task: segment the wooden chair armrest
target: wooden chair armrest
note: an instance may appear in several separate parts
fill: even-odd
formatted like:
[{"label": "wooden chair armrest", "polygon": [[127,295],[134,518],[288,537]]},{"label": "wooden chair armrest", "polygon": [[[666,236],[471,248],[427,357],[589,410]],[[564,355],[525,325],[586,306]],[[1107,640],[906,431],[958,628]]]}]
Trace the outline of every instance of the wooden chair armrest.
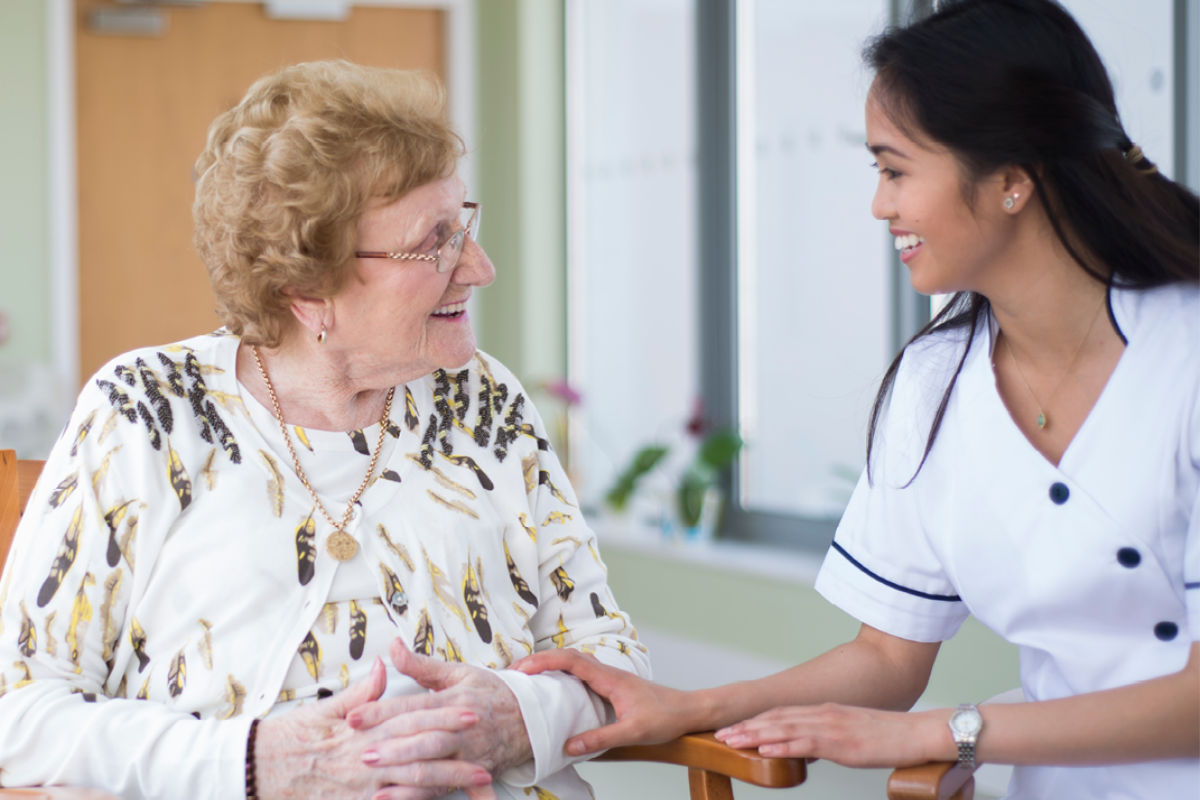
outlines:
[{"label": "wooden chair armrest", "polygon": [[974,793],[973,771],[954,762],[933,762],[917,766],[895,769],[889,778],[887,786],[887,800],[972,800]]},{"label": "wooden chair armrest", "polygon": [[601,761],[643,761],[673,764],[720,774],[745,782],[768,788],[784,788],[796,786],[806,779],[806,765],[804,759],[764,757],[753,750],[734,749],[715,739],[711,731],[687,734],[664,744],[627,746],[614,748],[596,758]]}]

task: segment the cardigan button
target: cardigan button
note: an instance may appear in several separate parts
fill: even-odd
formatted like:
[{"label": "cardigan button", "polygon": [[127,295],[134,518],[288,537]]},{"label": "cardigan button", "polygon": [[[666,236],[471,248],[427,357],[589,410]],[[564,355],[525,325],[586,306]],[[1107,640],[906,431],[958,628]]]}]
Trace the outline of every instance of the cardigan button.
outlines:
[{"label": "cardigan button", "polygon": [[1066,484],[1060,482],[1056,482],[1051,485],[1049,492],[1050,499],[1056,504],[1061,505],[1066,502],[1069,497],[1070,493],[1069,489]]},{"label": "cardigan button", "polygon": [[1177,623],[1168,621],[1158,622],[1154,627],[1154,634],[1160,640],[1166,642],[1175,639],[1179,631]]},{"label": "cardigan button", "polygon": [[1117,552],[1117,562],[1124,567],[1132,569],[1136,567],[1140,564],[1141,558],[1139,551],[1131,547],[1122,547]]}]

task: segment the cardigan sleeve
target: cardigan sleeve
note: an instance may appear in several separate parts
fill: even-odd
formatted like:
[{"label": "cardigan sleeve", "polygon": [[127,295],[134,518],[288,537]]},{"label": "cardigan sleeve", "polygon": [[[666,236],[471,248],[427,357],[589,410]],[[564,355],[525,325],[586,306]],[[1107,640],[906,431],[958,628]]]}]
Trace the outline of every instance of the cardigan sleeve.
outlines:
[{"label": "cardigan sleeve", "polygon": [[[152,570],[154,532],[179,515],[180,500],[168,490],[165,498],[158,483],[167,484],[164,456],[151,446],[140,418],[128,419],[122,409],[136,409],[137,397],[110,383],[113,398],[94,380],[84,388],[69,425],[53,449],[21,520],[0,587],[0,731],[0,785],[65,784],[104,788],[126,798],[235,797],[242,793],[244,749],[249,719],[202,721],[164,704],[129,698],[138,688],[115,683],[114,664],[127,662],[135,647],[130,604],[141,576]],[[124,535],[136,527],[137,537]]]},{"label": "cardigan sleeve", "polygon": [[[590,653],[603,662],[648,678],[650,674],[649,656],[628,616],[620,610],[606,580],[606,568],[600,557],[595,535],[583,518],[568,478],[553,449],[537,451],[537,483],[529,498],[532,520],[537,527],[540,605],[530,621],[535,650],[569,646]],[[534,752],[533,761],[506,772],[502,780],[516,786],[529,786],[581,759],[567,757],[562,750],[567,738],[611,721],[611,708],[576,678],[558,672],[532,676],[510,670],[501,670],[498,674],[517,697]],[[527,410],[535,433],[544,438],[544,425],[532,406]]]}]

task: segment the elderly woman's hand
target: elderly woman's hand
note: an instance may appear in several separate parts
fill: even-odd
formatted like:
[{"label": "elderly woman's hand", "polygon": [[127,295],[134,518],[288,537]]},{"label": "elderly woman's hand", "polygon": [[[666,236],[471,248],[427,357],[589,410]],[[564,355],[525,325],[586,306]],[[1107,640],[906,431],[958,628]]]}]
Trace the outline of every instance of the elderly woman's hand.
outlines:
[{"label": "elderly woman's hand", "polygon": [[[381,741],[363,754],[363,761],[378,767],[406,771],[407,779],[396,783],[413,786],[448,786],[440,777],[439,764],[464,762],[476,764],[495,775],[531,759],[532,749],[516,697],[502,680],[487,668],[446,662],[413,653],[397,638],[390,647],[395,668],[432,692],[369,702],[350,712],[347,721],[351,728],[373,734]],[[477,718],[479,723],[456,729],[431,724],[430,716],[450,713]],[[407,795],[389,791],[376,797],[401,798]],[[468,796],[487,797],[487,792],[473,793],[468,790]]]},{"label": "elderly woman's hand", "polygon": [[[418,781],[414,781],[412,765],[375,770],[363,764],[363,752],[387,746],[386,730],[355,729],[346,721],[346,716],[378,700],[386,687],[386,673],[382,661],[377,659],[366,679],[329,698],[284,715],[261,721],[256,739],[257,795],[265,800],[280,797],[320,797],[324,799],[386,797],[392,800],[429,800],[461,787],[490,786],[491,776],[478,765],[451,758],[420,765]],[[478,717],[448,705],[413,712],[393,729],[409,733],[416,731],[452,736],[475,725]],[[491,794],[472,794],[468,795],[482,800]]]}]

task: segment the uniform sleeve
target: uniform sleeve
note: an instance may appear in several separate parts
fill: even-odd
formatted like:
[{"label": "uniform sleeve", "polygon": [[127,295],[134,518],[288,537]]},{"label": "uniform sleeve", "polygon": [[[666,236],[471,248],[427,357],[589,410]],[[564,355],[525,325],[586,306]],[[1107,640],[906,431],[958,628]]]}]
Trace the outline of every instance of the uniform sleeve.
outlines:
[{"label": "uniform sleeve", "polygon": [[1200,491],[1198,491],[1193,502],[1186,536],[1184,570],[1185,594],[1189,633],[1192,641],[1200,641]]},{"label": "uniform sleeve", "polygon": [[126,798],[237,797],[242,793],[244,745],[250,719],[228,722],[202,721],[159,704],[127,698],[139,688],[112,685],[113,664],[129,657],[131,643],[129,607],[141,573],[150,572],[152,552],[135,544],[153,538],[152,530],[179,513],[175,496],[153,500],[148,476],[162,463],[162,454],[152,451],[140,426],[127,422],[121,408],[134,408],[126,394],[111,399],[91,383],[82,394],[69,426],[53,449],[21,521],[0,586],[0,756],[0,785],[68,784],[102,788]]},{"label": "uniform sleeve", "polygon": [[1184,549],[1184,561],[1183,570],[1185,598],[1189,632],[1192,641],[1200,641],[1200,373],[1196,377],[1191,417],[1186,436],[1188,441],[1184,443],[1190,456],[1182,467],[1190,470],[1189,480],[1182,483],[1190,487],[1192,495],[1190,505],[1185,498],[1183,504],[1185,508],[1190,506]]},{"label": "uniform sleeve", "polygon": [[[557,647],[573,647],[592,654],[602,662],[649,678],[650,670],[648,655],[627,615],[619,609],[606,580],[606,568],[599,555],[595,536],[583,519],[575,494],[554,451],[538,450],[536,487],[530,495],[531,521],[535,524],[539,558],[539,596],[543,599],[530,622],[537,651]],[[529,786],[581,759],[566,757],[562,748],[569,737],[610,722],[610,707],[575,677],[555,672],[533,676],[510,670],[497,672],[517,697],[535,755],[533,761],[510,770],[501,778],[514,786]],[[528,409],[535,435],[545,439],[544,427],[534,408]]]},{"label": "uniform sleeve", "polygon": [[[921,468],[920,474],[913,478],[921,461],[932,415],[947,382],[945,353],[911,346],[900,367],[873,448],[870,476],[864,470],[843,516],[814,586],[826,599],[864,623],[895,636],[915,641],[941,641],[952,637],[969,613],[943,568],[926,529],[924,500],[936,496],[945,477],[932,456]],[[942,363],[921,363],[921,359],[940,358]]]}]

